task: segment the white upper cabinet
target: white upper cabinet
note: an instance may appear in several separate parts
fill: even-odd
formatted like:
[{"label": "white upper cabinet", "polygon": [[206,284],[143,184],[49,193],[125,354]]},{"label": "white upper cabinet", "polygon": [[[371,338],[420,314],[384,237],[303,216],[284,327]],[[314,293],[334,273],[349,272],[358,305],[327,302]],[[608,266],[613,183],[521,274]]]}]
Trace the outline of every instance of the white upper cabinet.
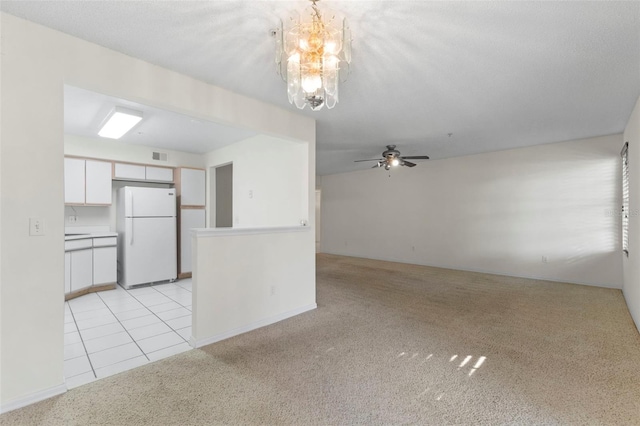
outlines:
[{"label": "white upper cabinet", "polygon": [[112,203],[111,176],[111,163],[104,161],[88,160],[76,158],[64,158],[64,165],[65,187],[65,204],[82,205],[109,205]]},{"label": "white upper cabinet", "polygon": [[171,183],[174,181],[173,168],[167,167],[159,167],[120,163],[114,163],[114,179],[121,180],[141,181],[164,182]]},{"label": "white upper cabinet", "polygon": [[126,179],[141,180],[146,180],[145,166],[139,165],[119,163],[115,163],[114,168],[114,178],[126,180]]},{"label": "white upper cabinet", "polygon": [[73,158],[64,158],[64,172],[65,204],[85,204],[85,160]]},{"label": "white upper cabinet", "polygon": [[86,160],[86,204],[101,204],[108,205],[112,204],[112,164],[109,162],[90,160]]},{"label": "white upper cabinet", "polygon": [[198,169],[182,168],[180,170],[180,188],[181,200],[180,202],[181,206],[205,206],[205,185],[206,179],[205,174],[205,170]]},{"label": "white upper cabinet", "polygon": [[173,174],[173,169],[170,168],[146,166],[146,180],[158,181],[169,182],[173,182],[174,179]]}]

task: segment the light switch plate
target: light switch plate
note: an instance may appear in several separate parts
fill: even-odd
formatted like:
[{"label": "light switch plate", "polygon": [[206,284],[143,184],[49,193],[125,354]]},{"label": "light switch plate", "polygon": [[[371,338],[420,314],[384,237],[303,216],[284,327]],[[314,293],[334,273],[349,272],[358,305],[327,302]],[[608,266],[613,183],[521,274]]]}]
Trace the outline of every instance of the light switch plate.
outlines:
[{"label": "light switch plate", "polygon": [[44,235],[44,224],[42,220],[38,218],[29,218],[29,235],[32,236],[40,236]]}]

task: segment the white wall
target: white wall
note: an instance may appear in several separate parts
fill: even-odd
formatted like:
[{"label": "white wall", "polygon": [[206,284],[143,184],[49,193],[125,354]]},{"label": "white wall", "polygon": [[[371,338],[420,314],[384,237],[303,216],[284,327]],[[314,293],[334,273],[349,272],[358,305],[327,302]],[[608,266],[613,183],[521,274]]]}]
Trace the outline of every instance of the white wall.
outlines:
[{"label": "white wall", "polygon": [[[621,288],[620,221],[617,212],[621,202],[619,153],[622,143],[621,135],[608,136],[435,161],[422,161],[415,169],[401,168],[388,173],[380,168],[322,177],[322,226],[321,251],[331,253],[493,273]],[[542,256],[548,257],[548,263],[542,263]]]},{"label": "white wall", "polygon": [[310,178],[309,170],[315,171],[315,164],[310,166],[310,147],[308,143],[291,141],[262,135],[258,135],[211,152],[207,156],[207,168],[233,163],[233,228],[276,226],[297,226],[303,220],[313,227],[309,210],[310,200],[314,197],[309,195],[315,185]]},{"label": "white wall", "polygon": [[629,223],[629,257],[623,256],[624,281],[623,291],[627,305],[636,325],[640,331],[640,218],[640,121],[640,98],[639,98],[632,113],[624,133],[624,140],[629,142],[628,156],[629,160],[629,206],[630,210]]},{"label": "white wall", "polygon": [[255,231],[244,228],[207,230],[201,230],[193,241],[192,248],[196,262],[193,272],[194,288],[193,323],[192,336],[196,347],[215,342],[289,317],[316,308],[315,287],[308,284],[315,281],[315,254],[312,228],[299,226],[294,229],[269,228]]},{"label": "white wall", "polygon": [[[0,337],[1,345],[0,410],[4,411],[64,390],[63,372],[64,224],[63,174],[64,139],[63,128],[63,85],[67,84],[200,118],[247,128],[260,133],[288,139],[315,142],[315,125],[312,119],[204,83],[194,79],[15,17],[0,13],[1,98],[2,124],[0,131],[0,179],[2,199],[0,214],[1,239],[0,244]],[[28,217],[39,217],[45,225],[45,236],[28,237]]]}]

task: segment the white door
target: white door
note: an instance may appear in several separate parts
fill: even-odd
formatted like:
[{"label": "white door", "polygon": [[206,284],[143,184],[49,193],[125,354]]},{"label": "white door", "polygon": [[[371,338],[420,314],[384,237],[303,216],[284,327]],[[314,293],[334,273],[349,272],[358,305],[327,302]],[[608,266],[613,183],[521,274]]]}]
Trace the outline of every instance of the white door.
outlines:
[{"label": "white door", "polygon": [[181,206],[205,206],[205,170],[200,170],[185,168],[181,168],[180,171],[181,199]]},{"label": "white door", "polygon": [[141,180],[145,180],[145,166],[128,164],[119,163],[115,163],[114,168],[114,177],[117,179],[126,179]]},{"label": "white door", "polygon": [[65,190],[64,195],[66,204],[85,204],[85,160],[72,158],[64,158],[64,186]]},{"label": "white door", "polygon": [[173,182],[174,179],[173,174],[173,169],[169,168],[161,167],[156,167],[146,166],[146,180],[158,181]]},{"label": "white door", "polygon": [[117,250],[115,246],[111,247],[94,247],[93,252],[93,285],[110,284],[116,282],[117,276]]},{"label": "white door", "polygon": [[177,278],[177,255],[176,232],[176,217],[155,217],[153,218],[127,218],[125,237],[127,241],[123,241],[124,259],[122,283],[125,287],[140,284],[168,280]]},{"label": "white door", "polygon": [[91,286],[93,281],[93,262],[92,249],[88,249],[84,250],[79,250],[70,252],[71,258],[71,291],[74,292]]},{"label": "white door", "polygon": [[112,166],[110,162],[97,161],[91,160],[86,160],[86,204],[103,204],[108,205],[112,204]]},{"label": "white door", "polygon": [[181,260],[180,273],[187,273],[192,271],[191,239],[190,229],[195,228],[205,228],[205,209],[181,209],[180,248],[181,248],[180,257]]},{"label": "white door", "polygon": [[126,210],[125,215],[128,217],[163,217],[176,215],[176,204],[175,189],[171,188],[154,188],[132,187],[125,187],[126,192],[125,196]]}]

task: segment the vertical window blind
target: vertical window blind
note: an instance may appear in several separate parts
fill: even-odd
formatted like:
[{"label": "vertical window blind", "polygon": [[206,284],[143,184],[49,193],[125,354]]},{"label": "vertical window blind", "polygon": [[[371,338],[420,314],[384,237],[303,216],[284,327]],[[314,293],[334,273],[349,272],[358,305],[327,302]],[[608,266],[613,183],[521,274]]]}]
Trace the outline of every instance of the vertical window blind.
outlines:
[{"label": "vertical window blind", "polygon": [[624,253],[628,256],[629,251],[628,242],[629,212],[629,175],[628,152],[628,142],[626,142],[621,152],[622,162],[622,209],[621,213],[622,223],[622,248]]}]

